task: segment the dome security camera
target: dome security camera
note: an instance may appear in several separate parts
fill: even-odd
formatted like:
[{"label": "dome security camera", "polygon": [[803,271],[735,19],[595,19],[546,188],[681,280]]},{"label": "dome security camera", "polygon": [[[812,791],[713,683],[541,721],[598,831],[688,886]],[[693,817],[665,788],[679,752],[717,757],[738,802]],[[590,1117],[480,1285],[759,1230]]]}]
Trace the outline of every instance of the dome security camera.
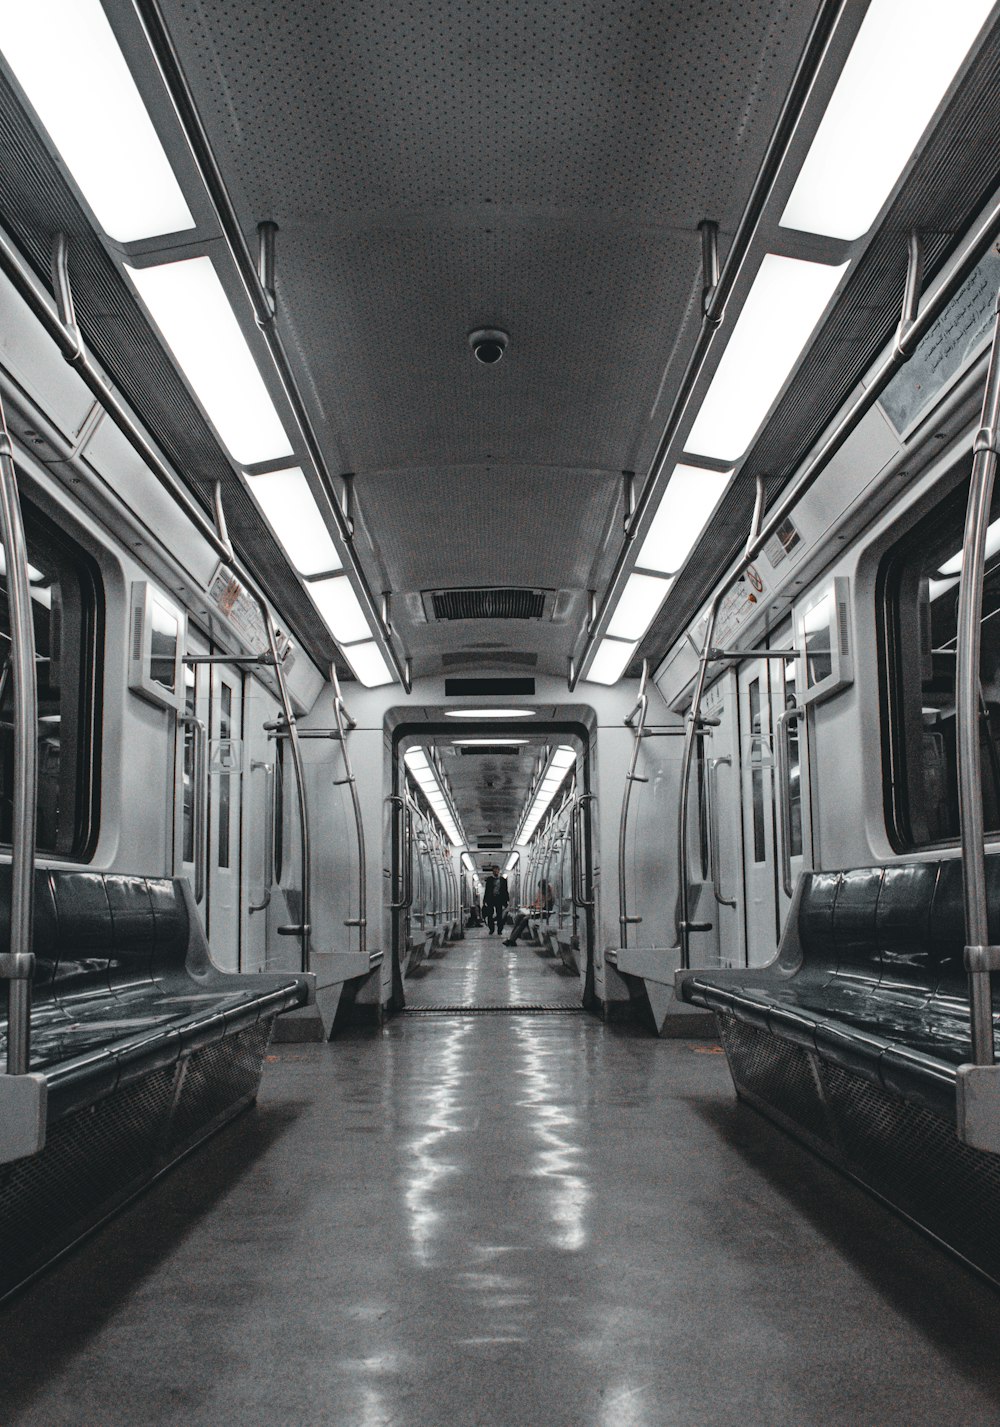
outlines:
[{"label": "dome security camera", "polygon": [[508,334],[498,329],[479,329],[469,334],[469,342],[476,360],[484,365],[491,366],[497,364],[504,356],[509,340]]}]

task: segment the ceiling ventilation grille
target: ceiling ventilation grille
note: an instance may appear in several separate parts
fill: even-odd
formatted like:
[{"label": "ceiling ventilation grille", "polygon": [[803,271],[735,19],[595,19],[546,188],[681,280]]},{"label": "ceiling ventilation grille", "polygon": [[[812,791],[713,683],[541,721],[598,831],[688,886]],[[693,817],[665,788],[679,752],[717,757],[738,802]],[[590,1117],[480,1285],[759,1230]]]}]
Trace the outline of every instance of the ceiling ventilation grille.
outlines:
[{"label": "ceiling ventilation grille", "polygon": [[434,618],[438,620],[501,619],[542,619],[545,608],[545,591],[520,588],[480,588],[476,589],[456,589],[430,592]]}]

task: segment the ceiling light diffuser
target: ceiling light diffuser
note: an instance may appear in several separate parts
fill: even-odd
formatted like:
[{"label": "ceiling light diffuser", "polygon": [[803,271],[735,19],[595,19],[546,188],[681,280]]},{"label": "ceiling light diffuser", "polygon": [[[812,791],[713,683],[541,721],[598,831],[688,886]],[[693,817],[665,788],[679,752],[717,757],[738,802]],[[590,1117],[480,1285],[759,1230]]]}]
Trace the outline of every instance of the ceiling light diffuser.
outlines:
[{"label": "ceiling light diffuser", "polygon": [[[349,644],[370,637],[371,632],[359,600],[347,575],[309,581],[306,587],[329,629],[340,644]],[[345,650],[345,655],[351,660],[351,652]]]},{"label": "ceiling light diffuser", "polygon": [[0,5],[0,49],[106,235],[122,243],[194,228],[193,218],[99,0],[32,0]]},{"label": "ceiling light diffuser", "polygon": [[394,676],[374,640],[362,643],[354,644],[343,650],[344,657],[348,660],[358,680],[367,687],[375,687],[394,682]]},{"label": "ceiling light diffuser", "polygon": [[770,254],[766,254],[724,352],[685,446],[690,453],[733,462],[746,451],[815,329],[848,264],[833,266]]},{"label": "ceiling light diffuser", "polygon": [[611,686],[619,681],[637,649],[637,642],[627,642],[607,637],[600,642],[589,671],[585,676],[585,681],[596,682]]},{"label": "ceiling light diffuser", "polygon": [[636,561],[636,566],[672,575],[679,572],[694,547],[727,486],[733,471],[717,472],[682,464],[674,468]]},{"label": "ceiling light diffuser", "polygon": [[619,599],[607,631],[613,637],[638,641],[645,634],[670,588],[672,581],[656,576],[634,573],[629,577]]},{"label": "ceiling light diffuser", "polygon": [[150,267],[125,268],[169,348],[231,456],[245,466],[291,456],[291,445],[210,257],[204,256]]},{"label": "ceiling light diffuser", "polygon": [[[781,225],[850,241],[868,233],[993,7],[991,0],[872,0],[782,215]],[[886,63],[889,55],[897,82],[887,82]]]},{"label": "ceiling light diffuser", "polygon": [[501,747],[525,746],[530,741],[525,738],[515,738],[469,737],[450,740],[453,746],[460,747],[478,746]]},{"label": "ceiling light diffuser", "polygon": [[570,746],[559,746],[556,750],[552,757],[550,766],[554,769],[567,769],[575,765],[577,756],[575,750]]},{"label": "ceiling light diffuser", "polygon": [[296,570],[305,576],[342,569],[342,563],[304,474],[300,468],[290,468],[261,475],[246,474],[251,491],[279,542],[285,550]]},{"label": "ceiling light diffuser", "polygon": [[445,717],[468,719],[489,719],[506,720],[518,718],[530,718],[535,716],[535,710],[522,708],[502,708],[498,709],[474,708],[473,709],[445,710]]}]

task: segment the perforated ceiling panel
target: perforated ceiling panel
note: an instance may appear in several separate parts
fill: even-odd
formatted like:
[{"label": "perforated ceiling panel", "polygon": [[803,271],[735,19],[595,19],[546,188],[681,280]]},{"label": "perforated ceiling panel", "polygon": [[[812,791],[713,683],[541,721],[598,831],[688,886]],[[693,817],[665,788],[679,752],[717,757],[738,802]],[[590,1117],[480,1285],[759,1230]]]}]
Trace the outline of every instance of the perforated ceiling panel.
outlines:
[{"label": "perforated ceiling panel", "polygon": [[[809,0],[705,0],[689,4],[544,0],[374,0],[353,4],[172,0],[164,9],[247,232],[263,217],[277,220],[280,315],[328,441],[354,471],[375,587],[405,592],[457,584],[520,584],[572,591],[569,622],[517,634],[518,652],[538,654],[540,667],[562,672],[583,612],[588,584],[601,584],[622,469],[636,468],[655,442],[661,381],[686,355],[699,283],[697,222],[710,215],[732,230],[746,198],[816,6]],[[446,635],[397,598],[393,617],[419,673],[440,666],[441,654],[467,652],[457,623]],[[507,330],[511,344],[497,368],[478,367],[467,344],[468,332],[483,325]]]}]

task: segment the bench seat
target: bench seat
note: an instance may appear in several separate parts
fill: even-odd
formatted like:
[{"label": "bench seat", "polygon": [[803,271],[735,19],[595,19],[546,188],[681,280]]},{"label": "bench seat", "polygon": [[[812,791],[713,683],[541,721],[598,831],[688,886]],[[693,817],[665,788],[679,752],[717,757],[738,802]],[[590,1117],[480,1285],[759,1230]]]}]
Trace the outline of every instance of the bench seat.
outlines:
[{"label": "bench seat", "polygon": [[[678,990],[683,999],[807,1049],[825,1062],[844,1067],[892,1094],[903,1096],[946,1118],[954,1119],[957,1067],[972,1060],[967,978],[964,968],[964,916],[960,862],[950,859],[803,874],[777,958],[768,967],[739,970],[700,970],[677,973]],[[986,859],[992,939],[1000,933],[1000,857]],[[1000,1024],[1000,1005],[994,1011],[994,1025]]]},{"label": "bench seat", "polygon": [[[52,869],[36,873],[30,1063],[33,1079],[0,1075],[0,1300],[10,1293],[173,1162],[255,1099],[275,1015],[313,1000],[313,977],[284,973],[245,975],[222,972],[212,961],[187,881]],[[0,948],[10,942],[11,871],[0,866]],[[2,982],[0,1006],[0,1057],[6,1056],[8,985]],[[32,1117],[30,1106],[42,1106],[43,1124]]]},{"label": "bench seat", "polygon": [[[309,978],[290,974],[236,975],[220,971],[213,962],[185,881],[40,868],[35,878],[34,943],[36,963],[32,994],[30,1070],[46,1077],[49,1122],[105,1095],[150,1069],[167,1067],[189,1054],[310,999]],[[0,866],[0,945],[9,945],[11,870]],[[6,1057],[7,985],[0,1001],[0,1057]]]}]

